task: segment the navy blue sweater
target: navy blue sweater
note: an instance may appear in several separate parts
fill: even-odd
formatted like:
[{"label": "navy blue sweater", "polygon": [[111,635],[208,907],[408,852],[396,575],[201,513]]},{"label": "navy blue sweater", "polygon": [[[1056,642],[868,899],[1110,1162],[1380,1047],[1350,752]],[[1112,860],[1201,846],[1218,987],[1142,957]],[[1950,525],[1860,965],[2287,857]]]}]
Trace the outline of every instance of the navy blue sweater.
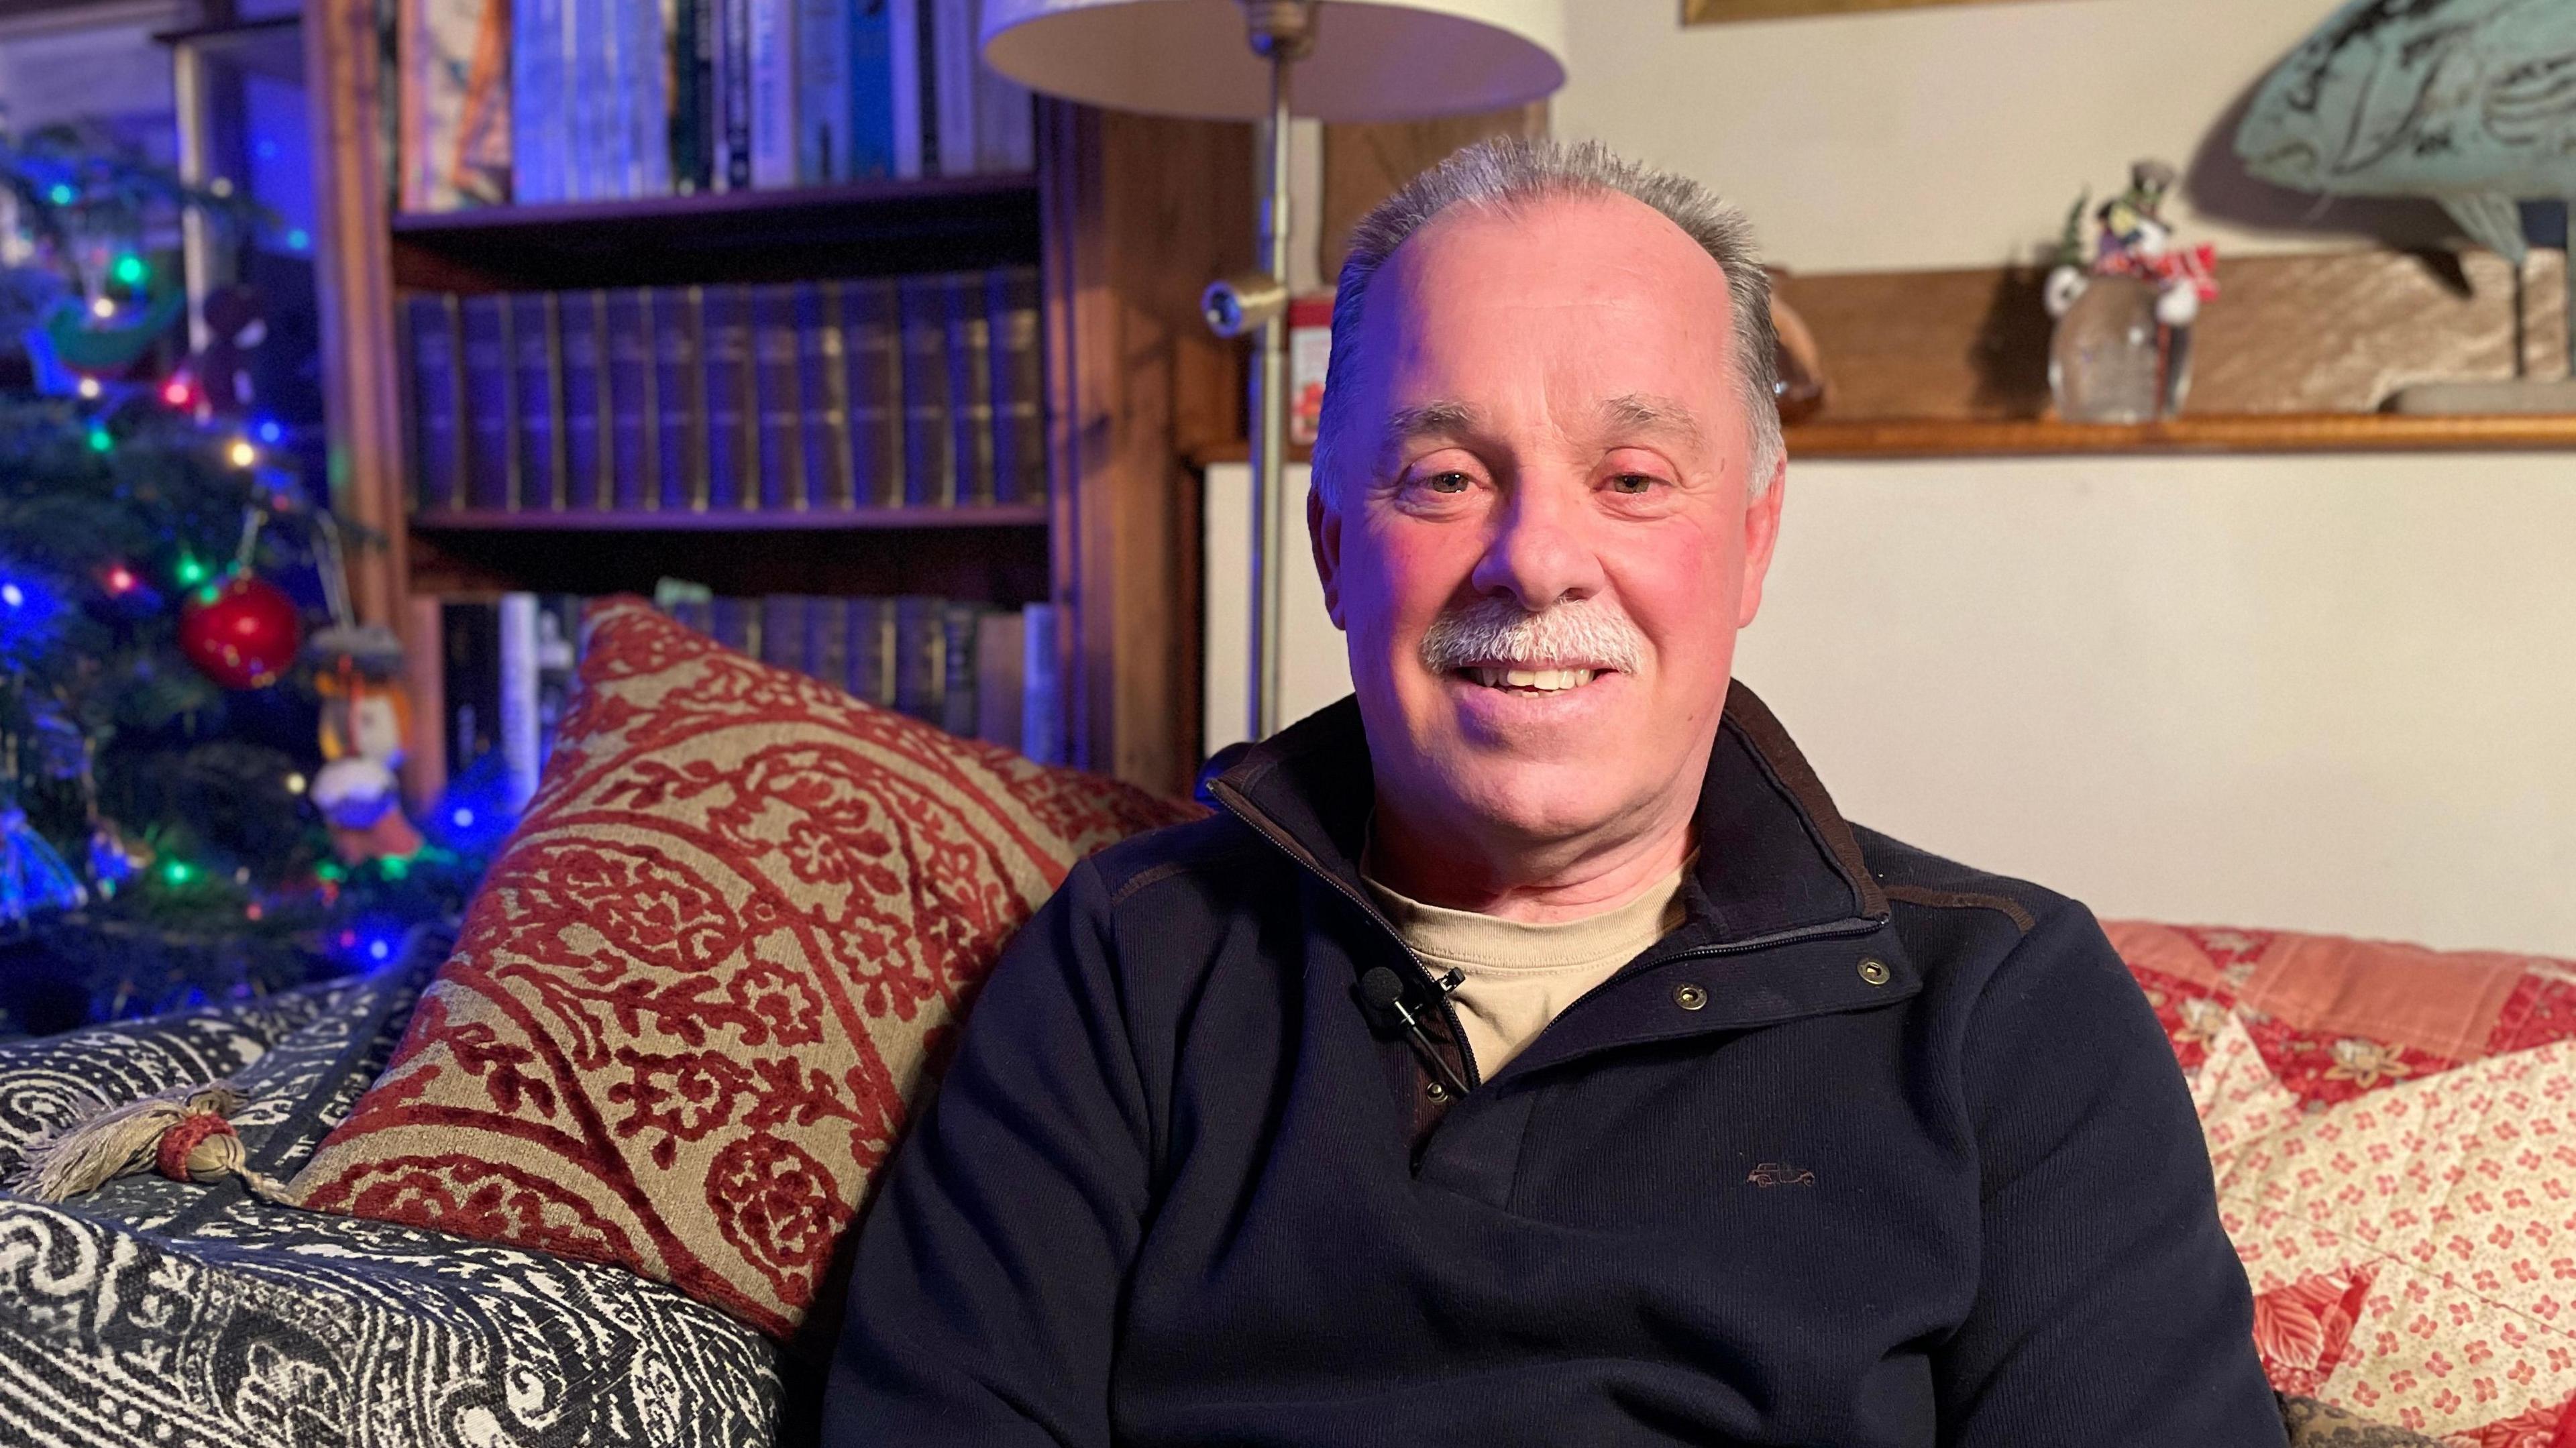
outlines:
[{"label": "navy blue sweater", "polygon": [[905,1143],[859,1236],[847,1320],[826,1393],[825,1441],[850,1448],[896,1445],[2135,1444],[2278,1447],[2284,1434],[2251,1345],[2248,1286],[2218,1222],[2204,1147],[2171,1052],[2144,999],[2083,908],[2032,886],[1970,871],[1845,824],[1769,714],[1739,686],[1708,768],[1684,924],[1590,994],[1416,1138],[1420,1075],[1406,1041],[1373,1025],[1352,987],[1372,967],[1396,969],[1423,1015],[1446,1022],[1437,991],[1361,890],[1355,863],[1372,791],[1358,712],[1347,700],[1263,744],[1215,785],[1225,814],[1130,841],[1083,864],[1008,950],[982,993],[949,1076]]}]

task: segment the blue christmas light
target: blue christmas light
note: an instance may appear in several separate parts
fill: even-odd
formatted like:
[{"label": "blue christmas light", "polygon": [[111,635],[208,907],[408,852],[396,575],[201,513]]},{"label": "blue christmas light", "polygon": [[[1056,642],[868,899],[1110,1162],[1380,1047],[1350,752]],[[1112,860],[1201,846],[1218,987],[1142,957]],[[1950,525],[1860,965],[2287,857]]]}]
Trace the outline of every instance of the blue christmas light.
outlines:
[{"label": "blue christmas light", "polygon": [[255,432],[260,441],[273,445],[281,441],[283,436],[283,429],[279,423],[273,419],[264,419],[256,424]]},{"label": "blue christmas light", "polygon": [[289,249],[296,251],[304,251],[310,247],[311,239],[308,232],[301,228],[290,229],[286,238]]},{"label": "blue christmas light", "polygon": [[[0,583],[0,603],[13,610],[22,609],[27,601],[27,594],[21,586],[14,582]],[[459,822],[470,824],[470,819]]]},{"label": "blue christmas light", "polygon": [[[469,807],[458,807],[452,811],[450,818],[455,827],[461,830],[471,829],[476,821],[475,811]],[[15,585],[9,585],[8,592],[15,593]]]},{"label": "blue christmas light", "polygon": [[380,962],[389,958],[393,948],[391,942],[379,936],[368,944],[367,953],[371,959]]}]

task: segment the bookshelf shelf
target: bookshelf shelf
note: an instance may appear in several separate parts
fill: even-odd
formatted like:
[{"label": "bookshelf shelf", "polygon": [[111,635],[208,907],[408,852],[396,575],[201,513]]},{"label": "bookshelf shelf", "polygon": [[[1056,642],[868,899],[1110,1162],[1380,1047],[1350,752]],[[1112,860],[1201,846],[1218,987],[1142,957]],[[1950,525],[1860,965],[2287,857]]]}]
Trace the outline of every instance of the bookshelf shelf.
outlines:
[{"label": "bookshelf shelf", "polygon": [[517,234],[633,226],[638,224],[771,223],[804,213],[818,213],[845,223],[857,212],[874,212],[878,223],[924,220],[992,206],[1025,208],[1034,221],[1037,179],[1028,173],[968,177],[866,182],[607,201],[473,208],[444,212],[396,213],[390,223],[394,234],[412,239],[492,232]]},{"label": "bookshelf shelf", "polygon": [[640,510],[546,513],[491,510],[462,510],[414,513],[411,528],[424,532],[544,532],[551,533],[690,532],[694,533],[861,532],[1047,528],[1050,508],[1042,503],[949,508],[871,508],[807,512],[715,512]]}]

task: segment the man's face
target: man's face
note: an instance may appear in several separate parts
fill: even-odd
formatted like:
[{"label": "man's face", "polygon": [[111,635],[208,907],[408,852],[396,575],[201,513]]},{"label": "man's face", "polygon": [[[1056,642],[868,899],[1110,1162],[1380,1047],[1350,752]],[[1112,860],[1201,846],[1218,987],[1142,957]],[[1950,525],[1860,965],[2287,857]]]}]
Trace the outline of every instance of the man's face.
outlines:
[{"label": "man's face", "polygon": [[1690,811],[1724,704],[1736,632],[1755,616],[1783,490],[1750,503],[1751,434],[1733,364],[1729,302],[1723,270],[1677,227],[1633,199],[1555,199],[1506,217],[1457,209],[1415,233],[1371,282],[1349,377],[1338,476],[1317,492],[1309,522],[1329,611],[1345,632],[1380,793],[1422,825],[1473,829],[1495,844],[1532,846],[1648,831]]}]

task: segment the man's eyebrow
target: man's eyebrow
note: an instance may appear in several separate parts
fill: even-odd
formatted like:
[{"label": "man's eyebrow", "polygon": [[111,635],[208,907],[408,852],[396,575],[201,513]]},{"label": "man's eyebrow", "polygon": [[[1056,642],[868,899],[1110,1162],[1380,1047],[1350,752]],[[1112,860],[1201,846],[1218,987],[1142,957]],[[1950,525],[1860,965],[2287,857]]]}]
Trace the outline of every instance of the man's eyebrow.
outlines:
[{"label": "man's eyebrow", "polygon": [[1468,403],[1451,400],[1438,400],[1397,409],[1389,415],[1384,434],[1389,446],[1395,446],[1426,436],[1460,436],[1479,430],[1484,419],[1481,410]]},{"label": "man's eyebrow", "polygon": [[1609,431],[1631,433],[1658,433],[1696,440],[1703,434],[1700,423],[1693,412],[1675,399],[1652,394],[1628,393],[1604,400],[1595,410]]}]

